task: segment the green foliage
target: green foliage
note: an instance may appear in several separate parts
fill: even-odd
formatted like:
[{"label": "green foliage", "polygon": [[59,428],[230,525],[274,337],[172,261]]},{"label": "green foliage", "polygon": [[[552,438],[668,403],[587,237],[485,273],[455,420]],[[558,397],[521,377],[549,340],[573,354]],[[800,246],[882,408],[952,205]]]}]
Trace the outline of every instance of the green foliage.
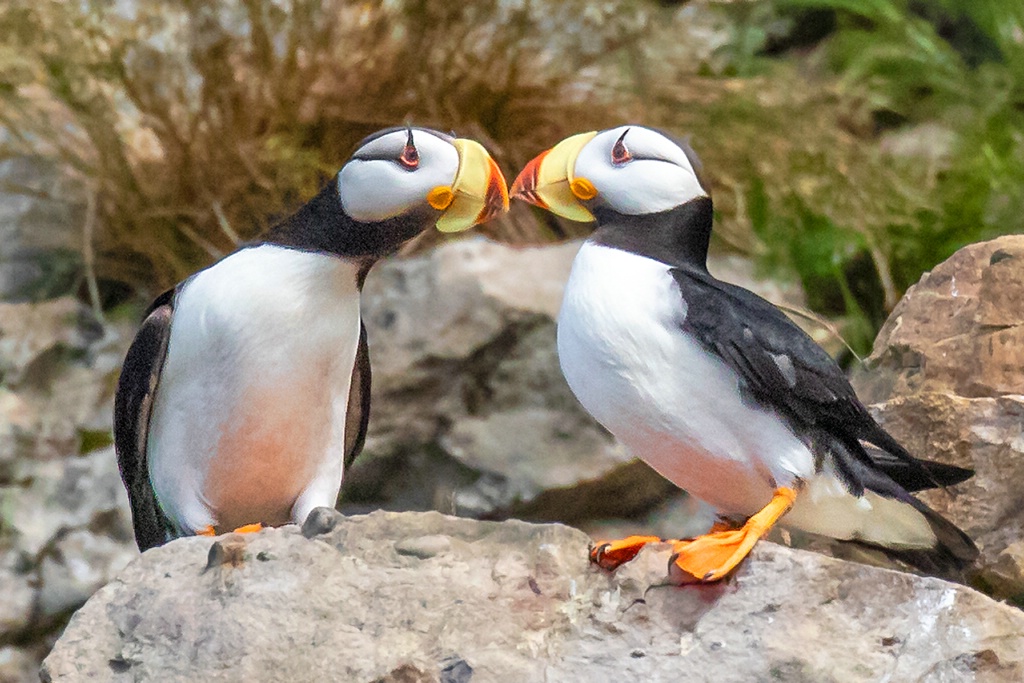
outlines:
[{"label": "green foliage", "polygon": [[[725,5],[732,37],[703,72],[708,79],[687,91],[692,100],[667,94],[652,115],[666,125],[694,131],[696,146],[708,163],[715,189],[721,237],[732,247],[752,253],[769,272],[793,272],[803,284],[813,311],[844,319],[844,335],[858,353],[869,352],[874,334],[901,294],[925,272],[966,244],[1021,230],[1024,213],[1024,5],[1014,0],[775,0]],[[812,13],[835,30],[823,42],[783,58],[768,59],[765,51],[772,42],[795,44],[795,26]]]},{"label": "green foliage", "polygon": [[83,428],[79,428],[78,432],[79,442],[79,454],[87,454],[100,449],[105,448],[113,444],[113,436],[109,430],[96,430]]},{"label": "green foliage", "polygon": [[825,46],[832,67],[841,77],[841,92],[845,98],[861,98],[876,117],[876,123],[899,122],[904,128],[927,122],[951,133],[952,145],[938,166],[922,178],[927,196],[912,219],[880,222],[873,231],[888,254],[895,286],[902,291],[925,271],[964,244],[1022,230],[1024,210],[1024,5],[1016,0],[934,0],[928,3],[897,0],[776,0],[777,6],[838,10],[841,27]]}]

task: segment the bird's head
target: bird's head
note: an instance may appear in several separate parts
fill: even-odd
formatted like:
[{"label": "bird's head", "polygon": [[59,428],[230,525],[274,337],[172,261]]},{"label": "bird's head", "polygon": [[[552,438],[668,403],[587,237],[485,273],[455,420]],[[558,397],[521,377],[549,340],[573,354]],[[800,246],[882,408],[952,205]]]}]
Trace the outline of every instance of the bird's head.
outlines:
[{"label": "bird's head", "polygon": [[[321,219],[320,208],[310,208],[296,215],[290,225],[303,235],[293,241],[304,243],[311,242],[346,256],[378,256],[388,253],[432,225],[442,232],[460,232],[509,210],[506,181],[496,163],[479,143],[420,127],[400,127],[380,131],[364,139],[338,173],[335,186],[324,189],[341,207],[344,217],[341,230],[329,230],[330,221]],[[321,208],[324,213],[337,210],[316,201],[310,204]]]},{"label": "bird's head", "polygon": [[666,212],[710,195],[700,178],[700,164],[690,147],[650,128],[631,125],[595,132],[580,133],[565,139],[529,162],[516,179],[511,190],[511,195],[569,219],[583,222],[594,221],[603,210],[628,217]]}]

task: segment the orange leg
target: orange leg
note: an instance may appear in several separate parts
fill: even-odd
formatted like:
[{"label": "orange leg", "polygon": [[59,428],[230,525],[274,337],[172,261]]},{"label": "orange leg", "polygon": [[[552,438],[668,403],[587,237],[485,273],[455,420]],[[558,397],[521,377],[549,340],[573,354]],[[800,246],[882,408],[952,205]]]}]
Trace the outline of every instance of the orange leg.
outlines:
[{"label": "orange leg", "polygon": [[775,490],[773,498],[764,508],[754,515],[739,529],[714,532],[689,540],[677,541],[673,548],[675,553],[674,564],[688,574],[702,581],[715,581],[721,579],[734,569],[749,553],[758,540],[790,509],[795,501],[797,492],[791,488],[781,487]]},{"label": "orange leg", "polygon": [[[636,557],[644,546],[649,543],[680,543],[675,539],[665,539],[657,536],[636,535],[613,541],[600,541],[593,544],[590,549],[590,560],[604,569],[613,570]],[[710,531],[712,533],[735,529],[736,525],[728,520],[718,519],[714,523]]]},{"label": "orange leg", "polygon": [[726,519],[716,519],[708,533],[714,533],[738,529],[741,525]]},{"label": "orange leg", "polygon": [[[239,527],[232,531],[236,533],[254,533],[263,529],[263,526],[260,522]],[[209,525],[197,531],[195,535],[204,536],[214,536],[218,535],[217,530],[211,525]]]}]

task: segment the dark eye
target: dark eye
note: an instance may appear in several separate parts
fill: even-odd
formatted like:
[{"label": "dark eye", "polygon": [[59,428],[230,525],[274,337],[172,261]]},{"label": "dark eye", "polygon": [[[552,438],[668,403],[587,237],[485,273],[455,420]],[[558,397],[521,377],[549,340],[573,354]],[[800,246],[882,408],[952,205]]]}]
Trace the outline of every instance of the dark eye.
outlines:
[{"label": "dark eye", "polygon": [[407,140],[401,155],[397,161],[405,168],[409,170],[413,170],[417,168],[419,163],[419,155],[414,143],[412,130],[409,128]]},{"label": "dark eye", "polygon": [[624,139],[629,130],[628,128],[618,139],[612,148],[611,157],[613,164],[620,165],[632,160],[632,156],[629,152],[624,143]]},{"label": "dark eye", "polygon": [[398,160],[403,167],[409,170],[413,170],[417,168],[419,163],[419,157],[418,152],[413,144],[406,144],[401,155]]}]

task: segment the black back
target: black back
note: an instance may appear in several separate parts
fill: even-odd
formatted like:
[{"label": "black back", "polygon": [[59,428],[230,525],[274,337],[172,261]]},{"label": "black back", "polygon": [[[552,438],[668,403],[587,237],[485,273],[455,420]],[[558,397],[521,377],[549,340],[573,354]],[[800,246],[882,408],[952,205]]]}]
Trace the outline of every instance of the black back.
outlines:
[{"label": "black back", "polygon": [[354,260],[365,260],[370,263],[394,252],[405,242],[419,234],[439,216],[440,212],[426,205],[413,212],[379,222],[359,223],[343,212],[336,175],[318,194],[293,214],[271,227],[258,243],[269,243],[303,250],[330,253]]}]

